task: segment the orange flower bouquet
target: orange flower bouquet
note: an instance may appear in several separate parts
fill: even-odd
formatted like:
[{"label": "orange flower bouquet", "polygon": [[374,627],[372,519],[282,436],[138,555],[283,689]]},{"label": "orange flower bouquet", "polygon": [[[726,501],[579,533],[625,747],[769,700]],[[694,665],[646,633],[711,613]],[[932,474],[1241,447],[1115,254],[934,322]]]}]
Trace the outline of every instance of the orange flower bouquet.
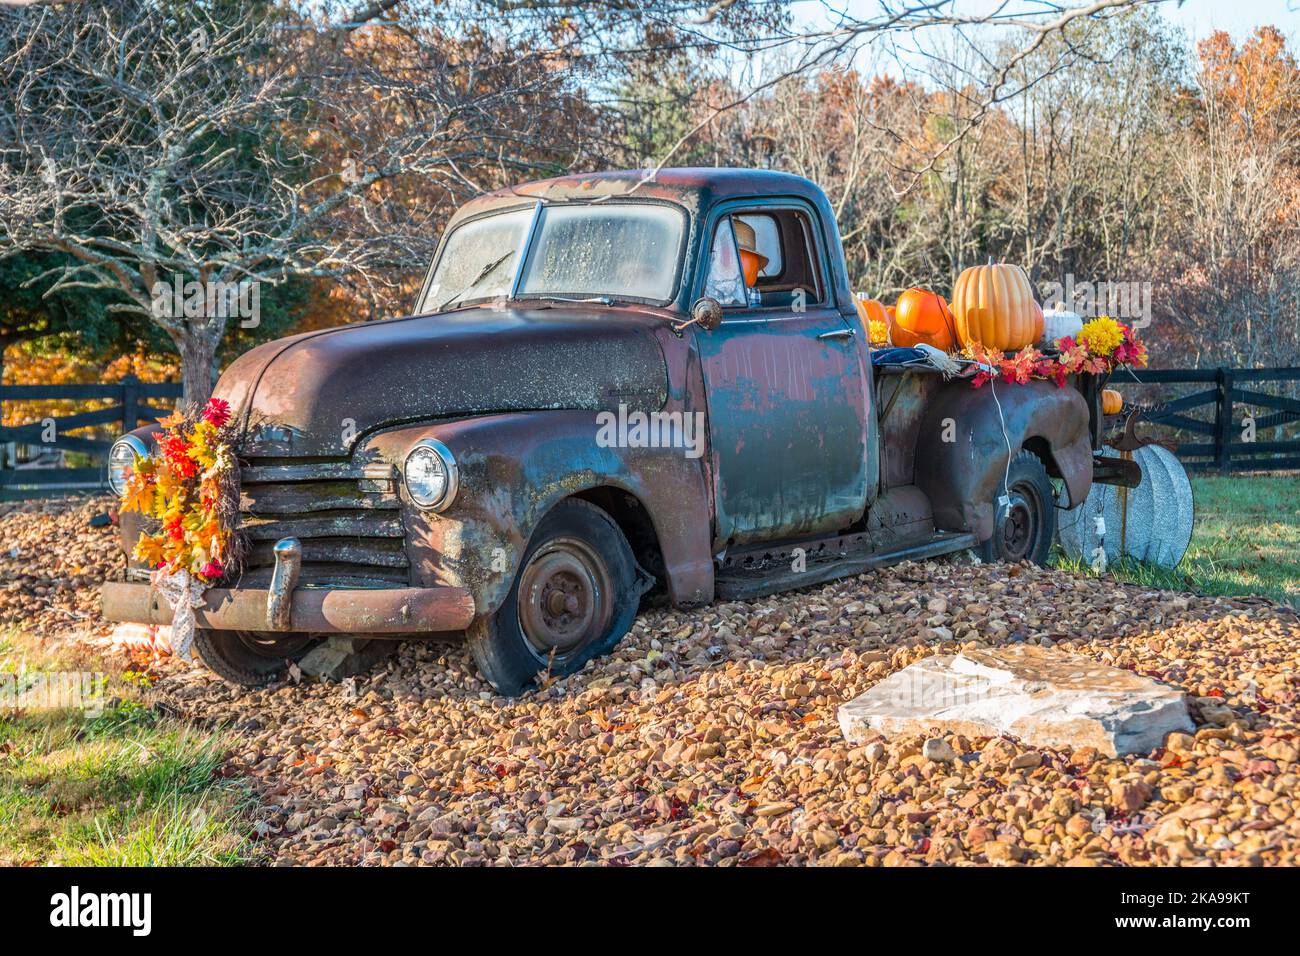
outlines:
[{"label": "orange flower bouquet", "polygon": [[151,520],[135,545],[134,556],[154,568],[151,579],[173,608],[173,649],[180,657],[188,657],[194,630],[193,608],[201,606],[205,588],[238,569],[242,559],[242,540],[238,534],[238,473],[228,402],[214,398],[196,412],[186,415],[178,412],[159,422],[165,430],[156,438],[157,452],[147,457],[137,457],[124,492],[123,511],[136,511]]}]

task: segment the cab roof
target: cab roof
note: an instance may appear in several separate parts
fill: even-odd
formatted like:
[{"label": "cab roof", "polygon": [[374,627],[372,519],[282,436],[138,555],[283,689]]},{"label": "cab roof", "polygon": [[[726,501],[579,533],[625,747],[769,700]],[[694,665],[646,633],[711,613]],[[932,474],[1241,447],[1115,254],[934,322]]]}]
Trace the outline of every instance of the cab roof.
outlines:
[{"label": "cab roof", "polygon": [[773,170],[710,167],[663,168],[656,173],[645,169],[570,175],[527,183],[495,191],[472,200],[456,215],[457,219],[495,207],[540,199],[548,202],[589,201],[605,196],[670,200],[694,210],[702,209],[717,200],[743,196],[797,196],[819,205],[825,200],[821,189],[805,177]]}]

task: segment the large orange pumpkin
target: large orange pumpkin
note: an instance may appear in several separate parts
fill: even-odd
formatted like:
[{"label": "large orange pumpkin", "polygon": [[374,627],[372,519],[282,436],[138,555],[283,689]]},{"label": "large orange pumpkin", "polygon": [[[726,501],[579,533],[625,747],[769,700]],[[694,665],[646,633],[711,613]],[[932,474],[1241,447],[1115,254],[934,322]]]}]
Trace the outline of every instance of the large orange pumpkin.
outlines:
[{"label": "large orange pumpkin", "polygon": [[891,339],[896,346],[911,347],[921,343],[927,344],[945,351],[952,351],[954,343],[955,319],[946,301],[941,295],[917,288],[907,289],[899,298],[893,316],[891,328]]},{"label": "large orange pumpkin", "polygon": [[1043,315],[1035,300],[1027,275],[1020,266],[1012,264],[991,264],[963,270],[953,290],[952,312],[955,317],[958,344],[963,347],[975,341],[987,348],[1005,351],[1016,351],[1039,340],[1043,330]]}]

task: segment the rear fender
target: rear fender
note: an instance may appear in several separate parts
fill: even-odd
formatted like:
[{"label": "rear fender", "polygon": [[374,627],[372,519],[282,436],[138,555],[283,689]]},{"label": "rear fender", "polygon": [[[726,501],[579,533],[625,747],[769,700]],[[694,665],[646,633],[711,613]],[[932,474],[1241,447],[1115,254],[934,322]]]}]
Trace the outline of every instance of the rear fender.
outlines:
[{"label": "rear fender", "polygon": [[915,455],[915,482],[931,499],[936,526],[945,531],[973,531],[981,541],[992,536],[995,509],[1010,457],[1026,448],[1042,458],[1050,476],[1063,479],[1072,509],[1085,499],[1092,483],[1092,455],[1087,404],[1077,390],[1040,381],[1020,385],[992,384],[975,390],[967,381],[954,381],[944,386],[934,397],[919,429]]}]

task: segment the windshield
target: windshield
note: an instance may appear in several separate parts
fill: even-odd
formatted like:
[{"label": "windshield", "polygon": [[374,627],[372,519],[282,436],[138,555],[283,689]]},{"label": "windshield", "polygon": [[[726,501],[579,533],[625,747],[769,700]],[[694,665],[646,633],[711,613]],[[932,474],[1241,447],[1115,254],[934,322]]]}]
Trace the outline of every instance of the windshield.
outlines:
[{"label": "windshield", "polygon": [[528,208],[472,220],[456,228],[448,238],[424,299],[423,311],[437,311],[460,301],[504,296],[510,293],[515,270],[514,264],[534,214],[533,209]]},{"label": "windshield", "polygon": [[[518,297],[593,298],[627,299],[663,303],[673,298],[685,226],[685,213],[672,206],[647,203],[555,205],[543,208],[519,280]],[[525,244],[533,209],[489,216],[460,226],[448,237],[422,307],[428,311],[509,295],[520,248]]]}]

